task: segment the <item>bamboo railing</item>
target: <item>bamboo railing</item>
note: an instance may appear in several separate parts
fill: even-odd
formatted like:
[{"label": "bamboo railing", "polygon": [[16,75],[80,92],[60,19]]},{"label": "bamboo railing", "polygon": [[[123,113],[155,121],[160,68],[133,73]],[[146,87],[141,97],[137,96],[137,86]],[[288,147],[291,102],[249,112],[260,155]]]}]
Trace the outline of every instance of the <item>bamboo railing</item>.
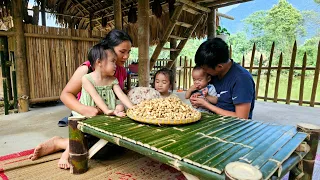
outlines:
[{"label": "bamboo railing", "polygon": [[[305,105],[313,107],[320,104],[319,98],[316,99],[318,92],[318,98],[320,95],[320,89],[318,86],[319,82],[320,60],[320,42],[319,42],[316,62],[316,66],[307,66],[309,60],[306,53],[304,53],[301,66],[296,66],[297,56],[297,43],[294,44],[292,52],[289,66],[284,66],[283,63],[284,55],[280,52],[278,64],[274,66],[275,52],[275,44],[273,43],[270,51],[270,55],[268,59],[261,55],[257,66],[254,66],[254,63],[256,51],[256,45],[254,44],[252,49],[250,61],[246,61],[244,55],[241,61],[241,65],[247,69],[251,74],[252,72],[256,85],[256,99],[260,100],[261,99],[265,101],[271,101],[276,103],[280,102],[288,104],[295,103],[299,104],[300,106]],[[187,57],[180,57],[177,61],[177,74],[176,78],[177,88],[181,90],[186,90],[194,83],[191,77],[191,73],[194,66],[194,60]],[[308,86],[306,79],[312,79],[312,84]],[[286,92],[282,93],[282,95],[278,92],[284,90],[285,87]],[[310,94],[306,91],[311,89]],[[283,72],[288,70],[288,74]],[[295,92],[296,96],[291,95]],[[274,80],[274,84],[271,82],[271,80]],[[311,97],[307,99],[307,95]],[[309,71],[308,76],[306,71]],[[298,81],[300,83],[293,83]]]}]

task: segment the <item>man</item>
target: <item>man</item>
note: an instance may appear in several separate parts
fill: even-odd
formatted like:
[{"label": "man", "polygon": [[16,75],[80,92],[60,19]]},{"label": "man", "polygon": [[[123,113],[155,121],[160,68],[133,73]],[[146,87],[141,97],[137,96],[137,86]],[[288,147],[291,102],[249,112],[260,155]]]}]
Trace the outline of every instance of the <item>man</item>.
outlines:
[{"label": "man", "polygon": [[232,116],[241,118],[246,119],[251,119],[255,101],[255,84],[251,75],[248,71],[239,65],[229,58],[229,54],[228,45],[224,41],[219,38],[215,38],[202,43],[198,49],[195,56],[195,62],[197,66],[201,66],[208,74],[212,75],[212,83],[215,87],[218,95],[218,101],[216,105],[210,103],[204,99],[195,97],[191,98],[190,97],[191,105],[205,108],[217,114],[228,116]]}]

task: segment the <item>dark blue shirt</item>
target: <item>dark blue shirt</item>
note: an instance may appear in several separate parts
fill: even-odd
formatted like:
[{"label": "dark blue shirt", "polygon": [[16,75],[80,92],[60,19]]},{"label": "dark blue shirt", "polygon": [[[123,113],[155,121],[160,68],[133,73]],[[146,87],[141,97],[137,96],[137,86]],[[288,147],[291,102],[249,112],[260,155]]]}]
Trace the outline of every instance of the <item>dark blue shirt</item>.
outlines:
[{"label": "dark blue shirt", "polygon": [[232,61],[232,66],[222,79],[220,79],[217,77],[212,77],[212,83],[215,87],[217,92],[218,100],[216,106],[225,110],[231,111],[235,112],[235,105],[245,103],[251,103],[251,106],[249,115],[249,119],[253,118],[252,117],[252,112],[254,108],[255,98],[255,84],[253,79],[251,75],[248,71],[238,64]]}]

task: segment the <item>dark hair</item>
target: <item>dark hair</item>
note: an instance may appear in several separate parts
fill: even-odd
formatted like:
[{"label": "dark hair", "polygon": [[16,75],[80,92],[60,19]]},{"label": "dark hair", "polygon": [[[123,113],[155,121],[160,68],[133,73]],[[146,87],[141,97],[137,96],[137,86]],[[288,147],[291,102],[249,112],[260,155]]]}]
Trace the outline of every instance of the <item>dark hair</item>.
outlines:
[{"label": "dark hair", "polygon": [[113,29],[107,34],[105,38],[101,40],[101,44],[108,44],[109,47],[113,48],[117,46],[123,42],[126,41],[130,41],[132,44],[132,40],[131,38],[125,31],[116,29]]},{"label": "dark hair", "polygon": [[90,63],[91,66],[94,67],[96,60],[100,59],[101,60],[105,58],[107,58],[107,52],[106,54],[105,50],[110,50],[113,54],[114,52],[115,51],[106,44],[102,45],[104,44],[99,43],[95,45],[89,50],[88,57],[88,59]]},{"label": "dark hair", "polygon": [[170,84],[172,87],[172,92],[173,90],[174,80],[174,76],[173,71],[167,68],[163,68],[159,70],[155,73],[153,80],[153,82],[152,87],[155,88],[155,84],[156,76],[161,73],[162,74],[168,77],[169,79]]},{"label": "dark hair", "polygon": [[219,64],[228,62],[229,58],[229,51],[227,43],[225,43],[222,39],[218,38],[214,38],[206,41],[200,45],[195,55],[195,62],[197,66],[201,66],[205,65],[211,68],[214,68]]}]

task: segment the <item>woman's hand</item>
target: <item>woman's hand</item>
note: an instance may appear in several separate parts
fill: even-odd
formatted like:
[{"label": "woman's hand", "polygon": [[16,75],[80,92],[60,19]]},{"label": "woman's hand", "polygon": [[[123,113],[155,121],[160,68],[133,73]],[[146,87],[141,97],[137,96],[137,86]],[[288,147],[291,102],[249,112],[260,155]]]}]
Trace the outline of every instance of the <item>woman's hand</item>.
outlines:
[{"label": "woman's hand", "polygon": [[82,105],[80,114],[86,117],[92,117],[97,115],[101,113],[101,110],[95,107],[88,106]]}]

